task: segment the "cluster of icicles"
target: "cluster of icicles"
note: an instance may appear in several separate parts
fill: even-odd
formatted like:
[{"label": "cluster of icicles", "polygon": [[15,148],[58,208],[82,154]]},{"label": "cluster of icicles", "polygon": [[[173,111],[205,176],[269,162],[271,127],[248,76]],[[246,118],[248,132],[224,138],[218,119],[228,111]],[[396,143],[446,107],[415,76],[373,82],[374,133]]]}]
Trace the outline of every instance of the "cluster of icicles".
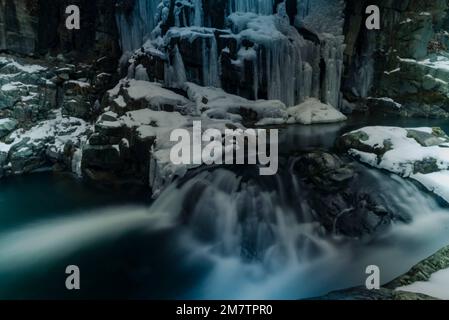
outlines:
[{"label": "cluster of icicles", "polygon": [[[317,98],[336,107],[340,105],[340,87],[342,74],[344,45],[342,36],[325,34],[320,44],[305,40],[294,27],[282,20],[288,19],[285,0],[280,2],[275,0],[227,0],[226,13],[227,17],[235,13],[251,13],[263,16],[272,16],[280,26],[276,27],[285,35],[281,38],[274,38],[271,42],[255,43],[256,54],[252,55],[251,66],[253,94],[254,99],[266,98],[270,100],[280,100],[288,106],[295,105],[310,97]],[[216,31],[203,7],[206,0],[176,0],[173,7],[174,25],[178,30],[184,29],[183,34],[188,33],[190,29],[202,33],[202,78],[199,85],[221,87],[221,53],[218,48]],[[124,52],[131,52],[141,48],[143,44],[149,40],[159,44],[164,43],[160,36],[160,25],[166,22],[169,17],[172,3],[167,0],[137,0],[131,14],[117,13],[117,21],[121,37],[121,44]],[[199,82],[198,79],[190,79],[184,69],[183,56],[176,47],[171,59],[167,59],[165,81],[167,86],[176,87],[184,81]],[[297,23],[311,12],[312,0],[298,0],[297,9]],[[264,84],[266,88],[265,97],[260,97],[259,90]],[[243,48],[240,37],[233,33],[239,44]],[[340,0],[318,0],[320,1],[340,3]]]}]

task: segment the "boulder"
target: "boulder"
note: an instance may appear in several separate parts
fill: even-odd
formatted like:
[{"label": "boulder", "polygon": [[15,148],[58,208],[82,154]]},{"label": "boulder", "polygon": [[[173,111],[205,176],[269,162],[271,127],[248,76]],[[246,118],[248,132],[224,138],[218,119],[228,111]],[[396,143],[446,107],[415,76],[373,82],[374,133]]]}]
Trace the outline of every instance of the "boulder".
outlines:
[{"label": "boulder", "polygon": [[14,130],[16,129],[18,124],[16,120],[8,118],[4,119],[0,119],[0,139],[4,137]]},{"label": "boulder", "polygon": [[406,219],[388,210],[381,196],[375,195],[358,190],[356,186],[359,176],[357,171],[336,155],[321,151],[315,151],[301,156],[295,161],[294,170],[313,190],[307,193],[307,200],[315,212],[317,220],[325,227],[328,232],[357,238],[374,236],[387,229],[393,221]]},{"label": "boulder", "polygon": [[82,168],[86,168],[101,169],[107,171],[117,171],[121,169],[123,165],[122,159],[121,159],[119,146],[109,146],[111,145],[103,146],[90,146],[90,145],[83,148]]}]

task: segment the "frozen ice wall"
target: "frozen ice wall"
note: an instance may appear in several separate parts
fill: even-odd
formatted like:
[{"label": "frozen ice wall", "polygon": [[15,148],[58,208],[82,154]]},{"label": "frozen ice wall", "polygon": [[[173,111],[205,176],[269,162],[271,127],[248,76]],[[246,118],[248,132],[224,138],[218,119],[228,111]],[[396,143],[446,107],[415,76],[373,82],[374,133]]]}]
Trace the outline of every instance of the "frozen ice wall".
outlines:
[{"label": "frozen ice wall", "polygon": [[251,12],[256,13],[262,15],[269,15],[273,14],[273,9],[275,4],[275,0],[229,0],[228,7],[229,13],[242,12]]},{"label": "frozen ice wall", "polygon": [[174,17],[175,21],[174,23],[176,27],[201,26],[203,26],[204,22],[203,0],[175,0],[175,6],[173,12]]},{"label": "frozen ice wall", "polygon": [[[290,7],[288,11],[285,2],[276,0],[225,0],[227,9],[222,9],[226,24],[226,28],[222,30],[204,27],[204,21],[210,21],[210,9],[205,0],[136,0],[131,12],[119,13],[117,17],[121,33],[124,51],[132,51],[140,48],[147,39],[152,50],[146,53],[151,56],[153,51],[161,52],[166,56],[163,76],[151,76],[172,87],[182,87],[182,82],[189,81],[205,86],[223,87],[226,91],[252,99],[262,99],[279,100],[290,106],[298,104],[311,96],[336,107],[340,106],[340,89],[343,70],[343,55],[344,49],[343,22],[344,0],[301,0],[290,2],[289,6],[296,3],[297,15],[293,25]],[[145,79],[145,70],[137,64],[132,66],[128,75]],[[300,29],[306,29],[316,40],[304,38]]]},{"label": "frozen ice wall", "polygon": [[345,4],[343,0],[298,0],[298,12],[295,23],[297,27],[304,27],[319,35],[322,43],[321,48],[321,56],[322,60],[320,68],[320,72],[325,75],[321,80],[321,92],[320,97],[322,101],[330,104],[336,107],[340,106],[340,90],[343,71],[343,57],[345,46],[343,33]]},{"label": "frozen ice wall", "polygon": [[[119,2],[118,12],[116,16],[117,23],[120,35],[120,42],[123,52],[132,51],[140,47],[151,32],[156,27],[159,18],[158,13],[161,9],[161,0],[135,0],[134,7],[126,8],[124,4],[125,1]],[[128,8],[132,11],[128,12]],[[167,3],[167,0],[162,1]]]}]

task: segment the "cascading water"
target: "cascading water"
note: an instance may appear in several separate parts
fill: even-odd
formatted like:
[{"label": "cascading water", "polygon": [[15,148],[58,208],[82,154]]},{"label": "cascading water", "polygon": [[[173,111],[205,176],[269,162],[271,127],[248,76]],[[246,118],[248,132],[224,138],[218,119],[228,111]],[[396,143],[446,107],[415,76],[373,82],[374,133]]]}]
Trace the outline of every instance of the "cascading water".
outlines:
[{"label": "cascading water", "polygon": [[[376,264],[382,269],[382,282],[386,282],[405,272],[413,265],[448,243],[449,210],[410,181],[357,165],[362,181],[354,188],[381,195],[385,205],[395,212],[409,214],[412,219],[410,223],[397,223],[388,231],[368,241],[353,240],[330,234],[317,222],[314,211],[307,200],[312,189],[306,187],[299,177],[290,169],[267,179],[258,176],[256,168],[249,167],[232,169],[218,168],[196,173],[168,187],[150,207],[127,207],[37,221],[32,224],[5,230],[0,234],[0,277],[5,278],[14,273],[45,269],[61,259],[63,264],[72,262],[74,253],[86,252],[88,261],[92,260],[99,264],[95,268],[95,284],[108,282],[115,274],[106,274],[104,280],[98,268],[105,264],[116,270],[123,259],[129,259],[135,255],[150,258],[156,255],[163,262],[144,260],[138,270],[152,269],[150,279],[145,280],[139,275],[140,293],[123,289],[119,292],[145,297],[150,293],[157,299],[165,296],[154,285],[162,286],[171,277],[180,274],[187,278],[177,277],[178,283],[171,283],[170,297],[196,299],[240,299],[296,299],[318,296],[333,290],[362,285],[366,278],[365,270],[368,265]],[[131,247],[133,254],[123,248],[125,257],[113,255],[112,260],[102,261],[93,250],[95,257],[87,254],[99,245],[105,251],[105,246],[113,247],[112,252],[117,253],[120,246]],[[164,234],[164,250],[156,239]],[[137,249],[144,244],[152,245],[150,249]],[[163,272],[168,268],[173,269],[169,275]],[[90,285],[88,277],[84,277],[85,285]],[[288,161],[293,169],[295,158]],[[185,279],[195,279],[193,283]]]}]

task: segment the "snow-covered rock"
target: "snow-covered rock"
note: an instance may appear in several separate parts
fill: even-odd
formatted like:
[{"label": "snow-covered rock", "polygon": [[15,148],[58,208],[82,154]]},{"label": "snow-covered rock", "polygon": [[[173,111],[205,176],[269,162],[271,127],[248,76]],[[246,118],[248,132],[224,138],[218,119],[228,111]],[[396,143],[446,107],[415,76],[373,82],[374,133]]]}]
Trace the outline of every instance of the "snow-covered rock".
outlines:
[{"label": "snow-covered rock", "polygon": [[131,79],[129,80],[122,80],[116,87],[109,91],[109,95],[113,111],[122,115],[128,111],[149,108],[155,110],[178,111],[182,111],[189,102],[189,100],[182,96],[170,90],[163,88],[161,84],[152,82]]},{"label": "snow-covered rock", "polygon": [[4,57],[0,56],[0,109],[10,109],[15,119],[21,122],[34,122],[44,119],[47,112],[55,107],[57,103],[57,88],[55,84],[48,80],[50,73],[47,67],[23,62],[19,62],[9,57]]},{"label": "snow-covered rock", "polygon": [[297,106],[288,108],[289,119],[287,123],[297,123],[309,125],[311,124],[341,122],[347,120],[346,116],[332,106],[328,104],[323,104],[318,100],[314,98],[310,98],[303,103]]},{"label": "snow-covered rock", "polygon": [[359,160],[374,167],[386,170],[397,174],[401,176],[413,179],[419,182],[432,192],[449,202],[449,138],[440,128],[409,128],[387,127],[367,127],[354,131],[344,135],[338,140],[338,146]]},{"label": "snow-covered rock", "polygon": [[79,147],[86,139],[90,125],[82,120],[75,118],[62,116],[61,111],[59,110],[54,112],[53,119],[43,121],[28,130],[22,129],[18,129],[11,133],[4,142],[0,142],[0,151],[3,155],[3,163],[0,162],[3,171],[9,171],[14,174],[19,174],[29,172],[40,168],[49,163],[63,160],[65,146],[70,143]]}]

